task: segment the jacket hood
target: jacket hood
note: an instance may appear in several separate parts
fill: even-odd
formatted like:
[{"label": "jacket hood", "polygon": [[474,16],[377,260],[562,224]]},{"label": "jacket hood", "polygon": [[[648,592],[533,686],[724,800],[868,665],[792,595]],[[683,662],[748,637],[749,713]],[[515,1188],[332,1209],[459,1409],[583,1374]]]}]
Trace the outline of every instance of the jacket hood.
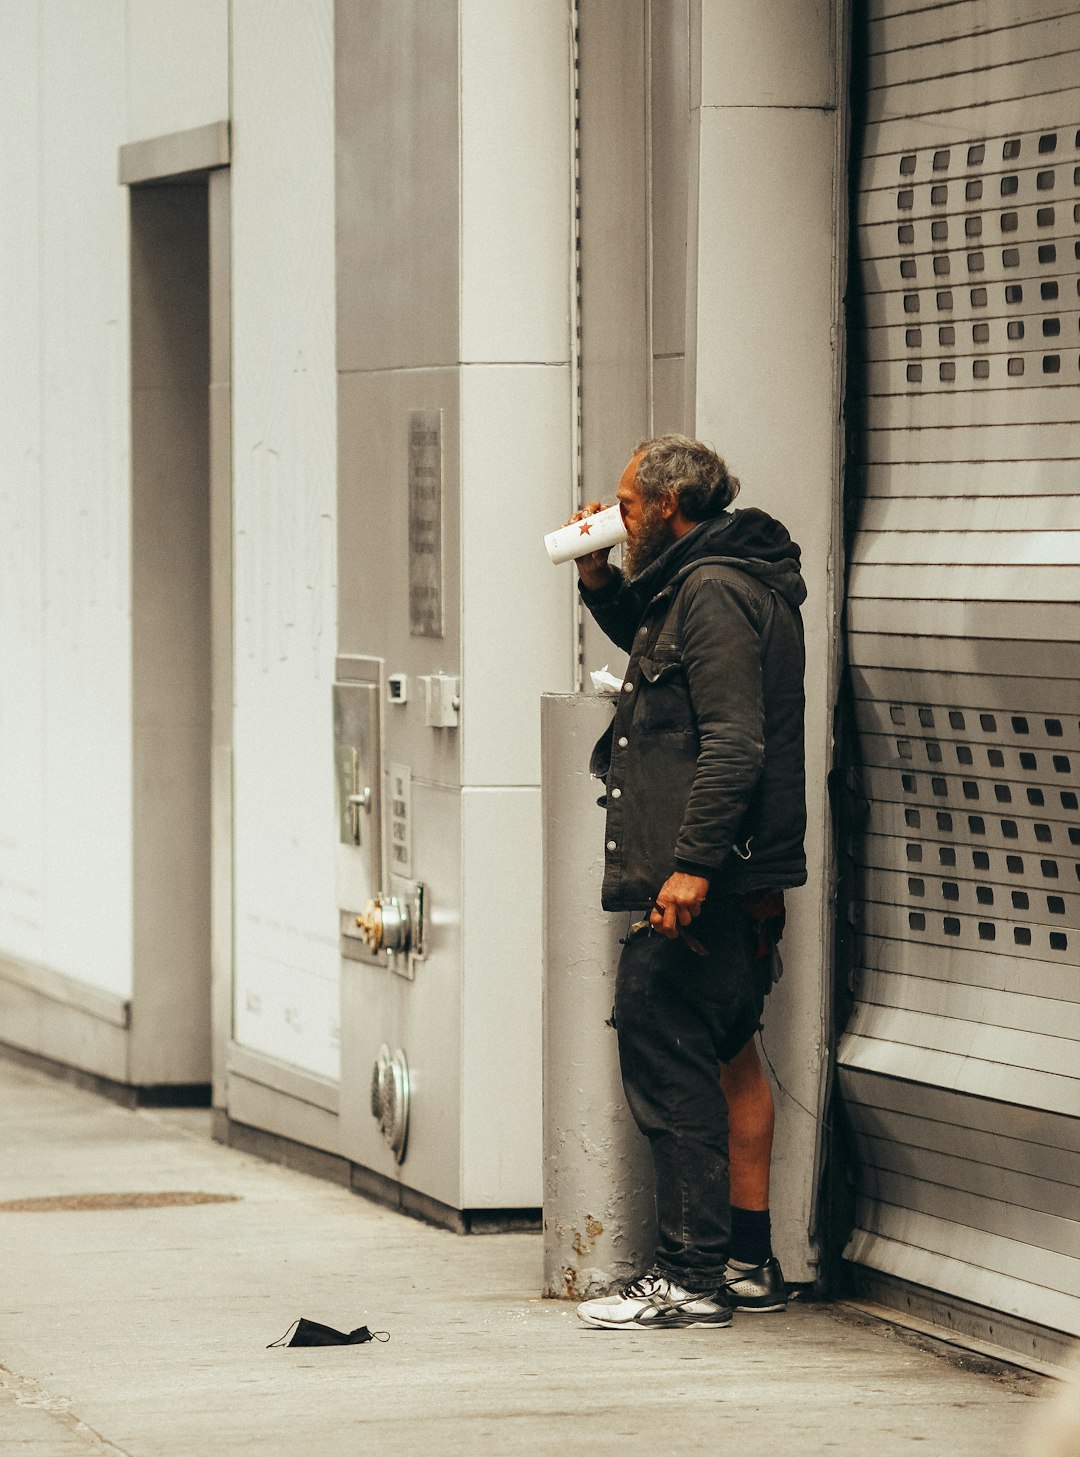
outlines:
[{"label": "jacket hood", "polygon": [[632,585],[645,602],[677,583],[700,559],[709,558],[746,572],[774,590],[793,608],[798,608],[806,598],[806,587],[800,571],[801,550],[781,523],[757,508],[744,508],[698,524],[669,547],[634,579]]}]

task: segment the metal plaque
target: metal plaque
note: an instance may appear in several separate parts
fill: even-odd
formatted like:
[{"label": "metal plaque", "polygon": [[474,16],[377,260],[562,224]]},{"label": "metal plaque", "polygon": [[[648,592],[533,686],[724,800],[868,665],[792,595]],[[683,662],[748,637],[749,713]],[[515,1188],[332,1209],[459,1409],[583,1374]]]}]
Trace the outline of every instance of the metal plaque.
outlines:
[{"label": "metal plaque", "polygon": [[443,481],[442,440],[442,411],[437,409],[419,409],[408,412],[409,592],[410,632],[413,636],[443,638],[442,515]]}]

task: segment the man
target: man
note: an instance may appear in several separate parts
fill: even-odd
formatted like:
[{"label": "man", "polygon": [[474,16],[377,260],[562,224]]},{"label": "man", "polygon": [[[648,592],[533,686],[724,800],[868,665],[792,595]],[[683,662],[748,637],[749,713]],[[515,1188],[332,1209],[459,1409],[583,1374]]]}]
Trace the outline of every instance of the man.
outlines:
[{"label": "man", "polygon": [[[618,496],[627,533],[623,573],[611,567],[603,550],[578,559],[581,596],[603,631],[631,655],[611,728],[594,750],[592,770],[606,781],[604,909],[639,913],[626,938],[617,974],[615,1013],[624,1088],[635,1120],[650,1142],[656,1175],[658,1242],[654,1267],[613,1295],[585,1301],[577,1311],[587,1325],[626,1328],[730,1324],[733,1306],[770,1310],[783,1306],[783,1281],[768,1244],[768,1213],[761,1214],[761,1162],[764,1153],[764,1210],[772,1129],[772,1101],[753,1050],[783,916],[782,890],[804,883],[803,642],[799,607],[805,596],[797,547],[780,524],[759,510],[728,511],[740,485],[709,446],[671,434],[639,445],[619,481]],[[736,1140],[739,1197],[747,1200],[758,1248],[750,1258],[731,1247],[727,1102],[716,1070],[719,1061],[741,1123]]]}]

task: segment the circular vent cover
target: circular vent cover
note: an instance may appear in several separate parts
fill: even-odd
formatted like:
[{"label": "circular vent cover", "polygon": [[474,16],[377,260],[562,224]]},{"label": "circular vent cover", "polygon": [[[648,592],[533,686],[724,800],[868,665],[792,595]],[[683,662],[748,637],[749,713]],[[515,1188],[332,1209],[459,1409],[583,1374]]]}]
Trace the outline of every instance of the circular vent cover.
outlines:
[{"label": "circular vent cover", "polygon": [[392,1052],[384,1043],[380,1048],[373,1070],[371,1090],[371,1112],[378,1122],[383,1136],[400,1163],[404,1160],[407,1142],[410,1106],[410,1083],[407,1059],[402,1049]]}]

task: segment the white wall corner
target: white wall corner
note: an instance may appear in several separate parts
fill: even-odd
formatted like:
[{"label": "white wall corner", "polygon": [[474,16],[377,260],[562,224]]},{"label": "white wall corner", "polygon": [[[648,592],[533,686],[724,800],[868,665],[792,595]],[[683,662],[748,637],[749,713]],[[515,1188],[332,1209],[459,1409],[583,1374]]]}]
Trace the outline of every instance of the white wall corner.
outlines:
[{"label": "white wall corner", "polygon": [[528,5],[505,4],[503,0],[461,0],[461,361],[567,362],[569,355],[569,307],[571,227],[571,194],[569,181],[571,108],[569,19],[565,0],[531,0]]}]

